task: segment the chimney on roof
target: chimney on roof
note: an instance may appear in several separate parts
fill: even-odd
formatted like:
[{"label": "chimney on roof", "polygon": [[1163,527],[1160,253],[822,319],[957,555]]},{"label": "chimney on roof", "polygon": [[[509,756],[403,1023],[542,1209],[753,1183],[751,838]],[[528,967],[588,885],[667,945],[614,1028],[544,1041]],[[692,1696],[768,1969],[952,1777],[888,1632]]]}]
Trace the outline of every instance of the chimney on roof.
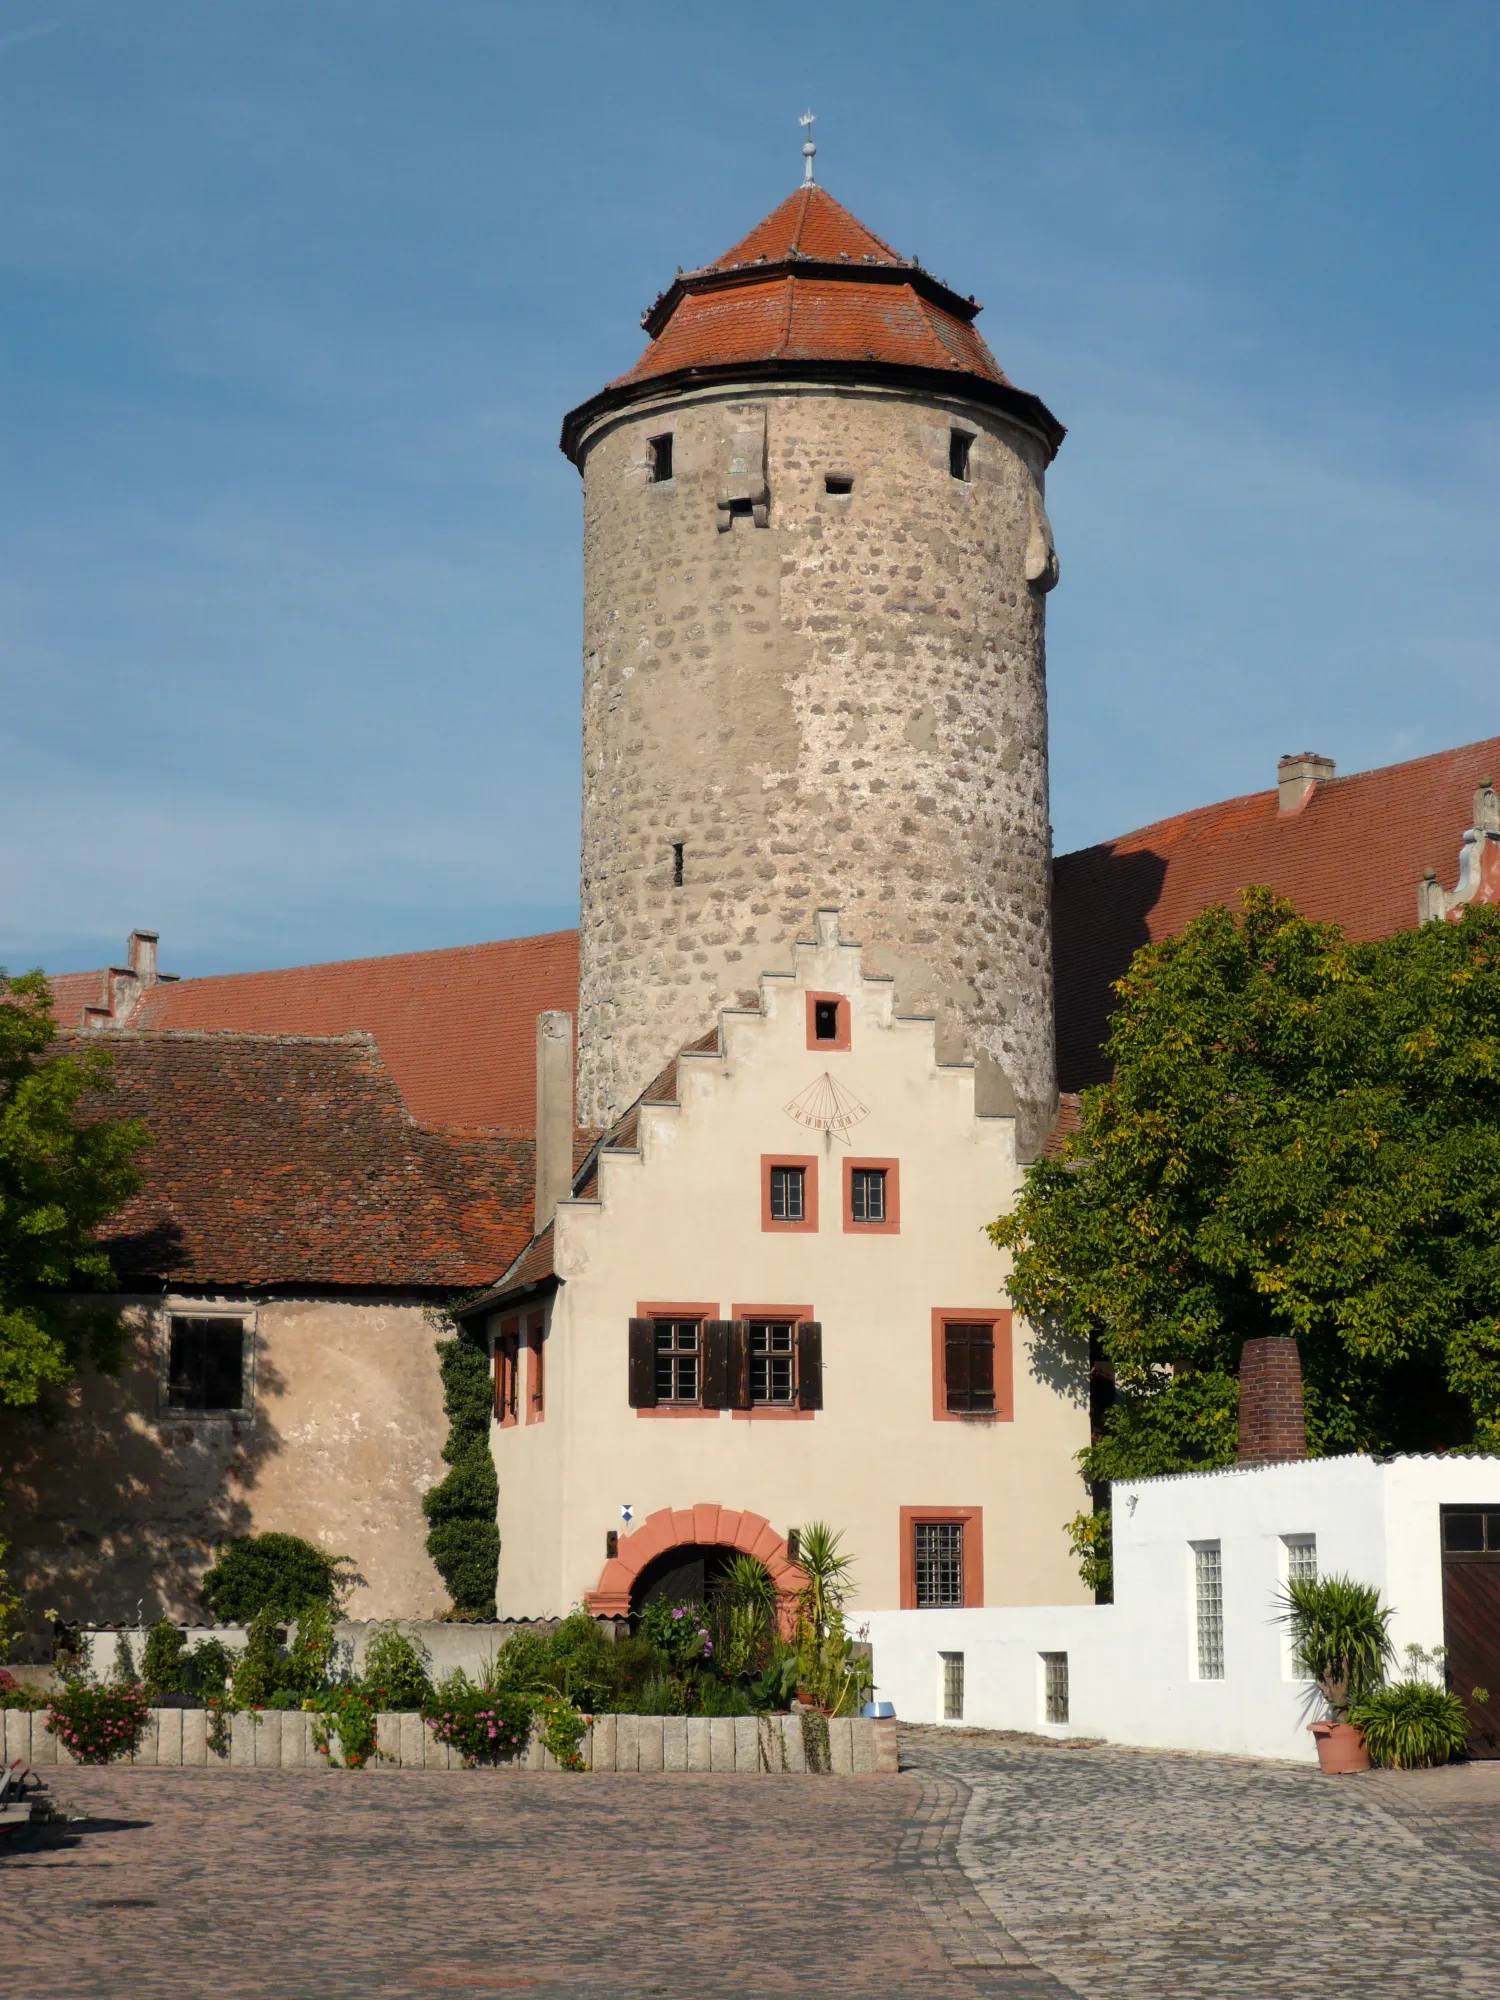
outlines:
[{"label": "chimney on roof", "polygon": [[1306,1459],[1307,1455],[1302,1376],[1298,1344],[1293,1336],[1272,1336],[1249,1339],[1243,1345],[1239,1369],[1238,1454],[1242,1464],[1275,1463]]},{"label": "chimney on roof", "polygon": [[573,1016],[565,1011],[548,1010],[536,1017],[536,1050],[537,1054],[534,1229],[538,1235],[552,1221],[558,1202],[568,1195],[572,1182],[574,1125]]},{"label": "chimney on roof", "polygon": [[136,928],[128,935],[126,965],[109,967],[105,975],[105,999],[103,1004],[86,1007],[83,1011],[83,1026],[91,1031],[132,1026],[146,993],[162,978],[157,969],[158,932]]},{"label": "chimney on roof", "polygon": [[157,983],[157,950],[160,934],[153,930],[135,929],[130,934],[128,942],[128,968],[143,990]]},{"label": "chimney on roof", "polygon": [[1278,761],[1278,811],[1283,814],[1297,811],[1319,784],[1332,780],[1336,774],[1335,761],[1312,751],[1284,756]]}]

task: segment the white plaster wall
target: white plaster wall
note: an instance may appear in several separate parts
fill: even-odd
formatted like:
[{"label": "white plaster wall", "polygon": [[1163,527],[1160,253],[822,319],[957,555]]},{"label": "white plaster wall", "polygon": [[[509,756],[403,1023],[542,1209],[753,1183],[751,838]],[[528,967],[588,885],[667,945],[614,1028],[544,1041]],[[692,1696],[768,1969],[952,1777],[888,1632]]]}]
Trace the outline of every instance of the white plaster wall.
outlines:
[{"label": "white plaster wall", "polygon": [[[1319,1574],[1343,1572],[1377,1586],[1394,1612],[1390,1631],[1399,1656],[1410,1642],[1432,1649],[1443,1637],[1439,1509],[1442,1504],[1491,1504],[1500,1499],[1500,1458],[1402,1458],[1387,1462],[1354,1456],[1118,1484],[1114,1492],[1116,1602],[1106,1607],[876,1613],[870,1620],[878,1692],[911,1721],[941,1721],[940,1653],[965,1653],[966,1721],[982,1726],[1049,1733],[1040,1723],[1039,1656],[1044,1651],[1068,1652],[1072,1703],[1067,1733],[1102,1736],[1126,1744],[1313,1760],[1307,1723],[1321,1712],[1310,1684],[1293,1678],[1285,1628],[1276,1618],[1276,1597],[1286,1575],[1285,1536],[1316,1535]],[[1218,1541],[1223,1571],[1225,1671],[1222,1681],[1197,1679],[1193,1544]]]},{"label": "white plaster wall", "polygon": [[[839,1526],[856,1561],[859,1610],[898,1605],[901,1506],[984,1508],[984,1590],[987,1603],[1081,1602],[1063,1525],[1084,1502],[1075,1457],[1087,1440],[1086,1380],[1080,1355],[1060,1381],[1034,1358],[1025,1324],[1014,1326],[1014,1422],[933,1420],[932,1309],[1003,1307],[1006,1264],[983,1229],[1012,1203],[1018,1179],[1012,1119],[975,1116],[973,1069],[936,1063],[932,1021],[896,1019],[891,982],[863,978],[859,949],[829,941],[797,948],[794,974],[762,979],[762,1013],[725,1015],[726,1054],[684,1056],[679,1067],[680,1106],[643,1106],[639,1152],[604,1156],[597,1203],[562,1203],[556,1221],[557,1268],[564,1282],[552,1306],[545,1424],[493,1431],[500,1495],[502,1616],[545,1616],[568,1610],[601,1581],[606,1540],[630,1502],[637,1526],[655,1509],[711,1503],[764,1515],[780,1533],[817,1518]],[[628,1405],[628,1320],[643,1302],[710,1302],[724,1318],[738,1305],[809,1305],[823,1326],[824,1410],[803,1421],[720,1412],[694,1417],[642,1416]],[[815,1234],[761,1230],[761,1155],[818,1156],[820,1226]],[[845,1155],[900,1160],[900,1234],[846,1234],[841,1221]],[[870,1109],[845,1147],[792,1121],[784,1107],[826,1072]],[[847,994],[854,1012],[848,1053],[807,1048],[806,992]]]}]

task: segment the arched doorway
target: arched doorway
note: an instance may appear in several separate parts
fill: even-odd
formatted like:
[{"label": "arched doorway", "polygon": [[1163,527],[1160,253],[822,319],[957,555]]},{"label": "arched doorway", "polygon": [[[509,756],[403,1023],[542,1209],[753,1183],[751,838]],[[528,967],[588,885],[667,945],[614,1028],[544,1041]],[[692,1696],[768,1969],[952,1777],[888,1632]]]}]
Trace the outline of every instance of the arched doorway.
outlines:
[{"label": "arched doorway", "polygon": [[[701,1503],[689,1509],[658,1509],[634,1532],[620,1537],[616,1554],[605,1562],[597,1587],[585,1595],[586,1606],[594,1615],[626,1617],[663,1589],[666,1580],[679,1575],[696,1584],[700,1600],[712,1579],[736,1553],[750,1554],[763,1564],[779,1592],[792,1595],[806,1582],[801,1571],[788,1560],[786,1542],[761,1515],[727,1509],[712,1503]],[[683,1598],[695,1594],[690,1588],[676,1593]]]},{"label": "arched doorway", "polygon": [[730,1546],[687,1543],[666,1550],[647,1563],[637,1576],[631,1590],[631,1614],[635,1617],[648,1603],[658,1599],[671,1603],[705,1603],[730,1562],[742,1552]]}]

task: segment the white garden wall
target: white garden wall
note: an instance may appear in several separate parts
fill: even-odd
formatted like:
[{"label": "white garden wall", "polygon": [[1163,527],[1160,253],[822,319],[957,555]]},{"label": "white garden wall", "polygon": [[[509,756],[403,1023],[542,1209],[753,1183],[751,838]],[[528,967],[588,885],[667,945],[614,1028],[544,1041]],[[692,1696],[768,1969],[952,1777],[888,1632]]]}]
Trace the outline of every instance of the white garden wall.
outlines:
[{"label": "white garden wall", "polygon": [[[1313,1760],[1307,1721],[1318,1711],[1313,1690],[1292,1676],[1285,1628],[1276,1619],[1276,1596],[1287,1575],[1288,1538],[1313,1536],[1319,1573],[1341,1571],[1377,1586],[1395,1613],[1391,1629],[1398,1653],[1412,1641],[1430,1649],[1443,1641],[1440,1504],[1500,1504],[1500,1457],[1409,1457],[1384,1461],[1351,1456],[1118,1484],[1114,1491],[1115,1603],[1110,1606],[877,1612],[868,1618],[879,1696],[910,1721],[944,1722],[944,1653],[964,1655],[963,1723],[1042,1734],[1098,1736],[1126,1744]],[[1205,1678],[1199,1673],[1194,1545],[1218,1545],[1223,1595],[1223,1677]],[[1066,1725],[1046,1722],[1043,1654],[1067,1654],[1070,1709]]]}]

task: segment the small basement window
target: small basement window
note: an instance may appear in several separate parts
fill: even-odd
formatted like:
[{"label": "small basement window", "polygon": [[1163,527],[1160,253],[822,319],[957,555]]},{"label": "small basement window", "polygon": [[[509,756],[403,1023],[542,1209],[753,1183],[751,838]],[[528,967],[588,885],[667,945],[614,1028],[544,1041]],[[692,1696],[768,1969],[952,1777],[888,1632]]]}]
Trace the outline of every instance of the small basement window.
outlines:
[{"label": "small basement window", "polygon": [[244,1408],[245,1329],[243,1320],[224,1317],[173,1317],[170,1323],[167,1400],[169,1409],[205,1412],[229,1412]]},{"label": "small basement window", "polygon": [[834,474],[828,474],[825,478],[825,492],[831,496],[848,496],[852,494],[854,486],[853,476]]},{"label": "small basement window", "polygon": [[667,433],[648,440],[649,483],[664,483],[673,480],[673,434]]},{"label": "small basement window", "polygon": [[953,428],[950,432],[950,473],[953,478],[967,482],[971,477],[970,464],[973,441],[973,433]]},{"label": "small basement window", "polygon": [[945,1652],[940,1655],[942,1666],[943,1694],[943,1719],[949,1721],[962,1720],[964,1716],[965,1672],[965,1655],[960,1652]]},{"label": "small basement window", "polygon": [[1050,1724],[1067,1724],[1069,1720],[1069,1680],[1068,1657],[1067,1652],[1048,1652],[1041,1655],[1044,1672],[1044,1720]]}]

